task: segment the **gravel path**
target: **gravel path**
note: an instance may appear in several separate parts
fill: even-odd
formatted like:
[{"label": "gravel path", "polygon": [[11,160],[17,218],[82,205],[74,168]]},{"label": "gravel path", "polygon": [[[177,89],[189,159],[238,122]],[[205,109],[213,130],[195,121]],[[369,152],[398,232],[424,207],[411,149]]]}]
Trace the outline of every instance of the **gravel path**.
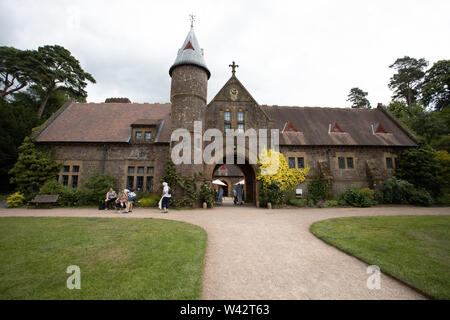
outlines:
[{"label": "gravel path", "polygon": [[9,216],[43,216],[88,217],[151,218],[159,218],[185,221],[202,227],[208,232],[208,240],[203,283],[203,299],[425,299],[422,295],[386,275],[381,275],[381,290],[369,290],[365,284],[369,276],[366,272],[367,264],[342,252],[318,239],[309,232],[310,225],[316,221],[336,217],[386,215],[450,215],[450,208],[430,208],[395,206],[361,209],[355,208],[303,209],[280,209],[272,210],[243,207],[236,208],[220,207],[210,210],[190,210],[182,211],[172,210],[166,216],[153,209],[135,209],[133,213],[126,215],[92,209],[0,209],[0,217]]}]

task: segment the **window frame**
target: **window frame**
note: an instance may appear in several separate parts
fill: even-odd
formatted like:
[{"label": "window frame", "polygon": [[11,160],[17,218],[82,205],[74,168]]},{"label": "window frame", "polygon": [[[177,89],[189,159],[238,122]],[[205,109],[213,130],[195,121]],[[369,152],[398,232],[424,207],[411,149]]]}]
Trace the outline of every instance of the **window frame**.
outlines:
[{"label": "window frame", "polygon": [[[305,167],[305,158],[303,157],[297,157],[297,168],[300,169],[304,169]],[[301,159],[301,164],[302,164],[300,167],[300,161]]]},{"label": "window frame", "polygon": [[[134,137],[136,141],[142,141],[142,131],[135,131],[135,137]],[[138,136],[139,134],[139,138]]]},{"label": "window frame", "polygon": [[346,159],[344,158],[347,158],[343,156],[339,156],[338,159],[338,168],[341,169],[346,169]]},{"label": "window frame", "polygon": [[[225,110],[224,113],[224,122],[229,123],[227,122],[231,122],[231,111],[227,110]],[[228,114],[228,118],[227,116]]]},{"label": "window frame", "polygon": [[[346,157],[346,169],[353,169],[355,168],[354,163],[354,158],[352,157]],[[350,165],[351,162],[351,167]]]},{"label": "window frame", "polygon": [[[289,169],[294,169],[296,168],[295,164],[296,166],[296,158],[294,157],[288,157],[288,163]],[[291,166],[291,159],[293,162],[293,166]]]},{"label": "window frame", "polygon": [[[238,111],[237,114],[237,122],[242,123],[246,122],[245,121],[245,112],[243,111]],[[242,115],[242,120],[240,116]]]}]

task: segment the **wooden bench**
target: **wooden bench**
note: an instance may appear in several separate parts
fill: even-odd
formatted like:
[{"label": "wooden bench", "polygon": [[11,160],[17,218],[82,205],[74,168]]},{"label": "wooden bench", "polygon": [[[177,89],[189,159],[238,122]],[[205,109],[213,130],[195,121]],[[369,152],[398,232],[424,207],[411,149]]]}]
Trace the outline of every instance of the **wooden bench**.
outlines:
[{"label": "wooden bench", "polygon": [[59,195],[36,195],[32,201],[30,201],[30,204],[32,204],[36,206],[43,204],[47,204],[54,205],[56,204],[59,197]]}]

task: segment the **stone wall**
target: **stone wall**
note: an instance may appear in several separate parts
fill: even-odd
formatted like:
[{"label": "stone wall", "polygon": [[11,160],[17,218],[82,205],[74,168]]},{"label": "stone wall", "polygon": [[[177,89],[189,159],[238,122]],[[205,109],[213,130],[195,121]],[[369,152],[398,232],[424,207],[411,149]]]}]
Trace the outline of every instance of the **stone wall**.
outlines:
[{"label": "stone wall", "polygon": [[[395,158],[397,152],[394,148],[374,147],[365,147],[361,146],[355,147],[325,147],[315,146],[311,147],[293,146],[280,146],[280,150],[285,156],[287,161],[289,157],[298,157],[303,156],[305,159],[305,163],[310,169],[307,180],[299,186],[303,191],[304,195],[307,191],[307,185],[310,180],[319,175],[319,162],[323,161],[328,167],[333,180],[332,192],[337,195],[341,194],[343,191],[352,185],[377,189],[381,188],[381,182],[391,177],[395,170],[386,168],[386,157],[390,157]],[[352,157],[354,169],[340,169],[338,165],[338,157]]]},{"label": "stone wall", "polygon": [[166,164],[169,158],[169,144],[132,144],[118,143],[116,144],[58,144],[49,146],[54,152],[55,160],[60,163],[67,164],[75,164],[80,165],[79,180],[79,185],[95,173],[104,173],[116,177],[119,187],[122,188],[126,186],[127,172],[129,166],[141,166],[154,168],[153,176],[154,192],[159,193],[162,188],[160,185],[160,180],[165,171]]}]

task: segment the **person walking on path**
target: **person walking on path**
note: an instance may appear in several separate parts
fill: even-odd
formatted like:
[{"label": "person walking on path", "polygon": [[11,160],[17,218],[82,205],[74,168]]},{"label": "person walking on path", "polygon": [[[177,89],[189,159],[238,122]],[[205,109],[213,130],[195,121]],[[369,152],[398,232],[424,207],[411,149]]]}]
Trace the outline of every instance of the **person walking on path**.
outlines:
[{"label": "person walking on path", "polygon": [[160,201],[160,210],[161,208],[163,209],[162,213],[168,213],[169,205],[170,205],[171,195],[170,188],[166,182],[163,182],[163,193],[162,197]]}]

